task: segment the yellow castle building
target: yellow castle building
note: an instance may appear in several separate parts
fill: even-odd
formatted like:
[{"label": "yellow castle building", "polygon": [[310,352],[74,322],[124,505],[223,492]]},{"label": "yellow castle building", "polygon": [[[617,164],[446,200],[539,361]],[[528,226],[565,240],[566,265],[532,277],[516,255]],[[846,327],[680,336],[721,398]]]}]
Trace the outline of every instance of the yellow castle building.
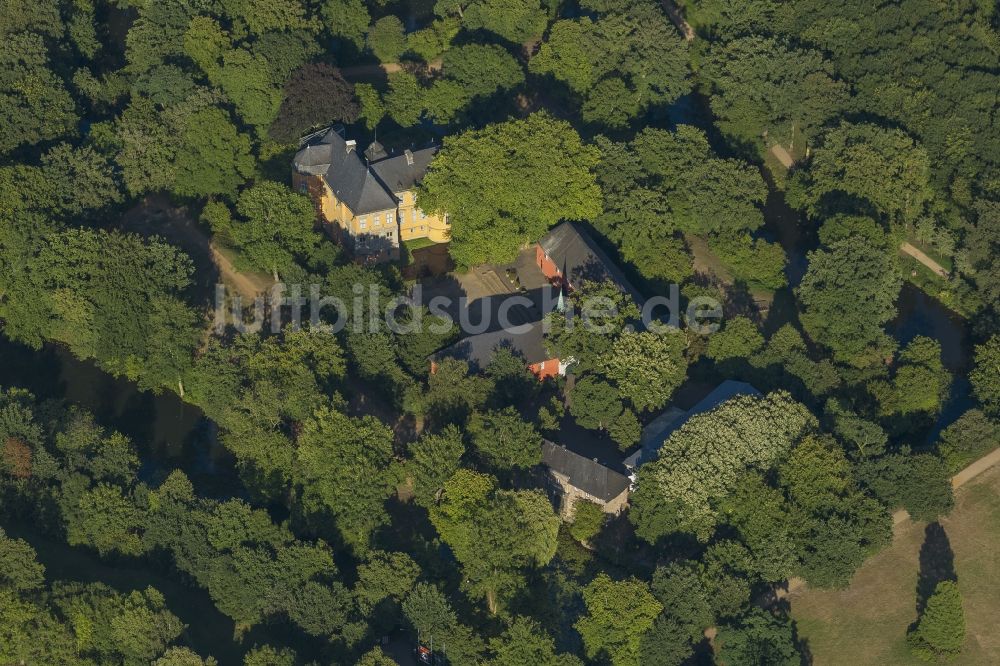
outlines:
[{"label": "yellow castle building", "polygon": [[356,255],[370,261],[385,261],[399,258],[399,242],[422,238],[435,242],[446,242],[451,237],[448,215],[430,215],[421,210],[417,204],[415,190],[437,151],[437,145],[391,154],[375,141],[360,155],[354,140],[346,140],[338,128],[331,128],[309,138],[295,156],[293,164],[293,186],[299,191],[310,195],[328,232],[353,250]]}]

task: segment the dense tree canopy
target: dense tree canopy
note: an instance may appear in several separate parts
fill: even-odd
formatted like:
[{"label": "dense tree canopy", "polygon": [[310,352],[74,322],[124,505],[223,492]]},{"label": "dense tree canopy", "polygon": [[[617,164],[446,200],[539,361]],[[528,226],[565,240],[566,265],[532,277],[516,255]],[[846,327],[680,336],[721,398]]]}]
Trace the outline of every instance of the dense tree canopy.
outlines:
[{"label": "dense tree canopy", "polygon": [[816,250],[810,254],[808,269],[797,291],[803,310],[800,318],[806,331],[814,341],[831,348],[835,360],[858,366],[870,365],[877,362],[891,351],[891,343],[882,327],[896,314],[895,301],[901,285],[895,257],[883,248],[850,237],[833,243],[828,250]]},{"label": "dense tree canopy", "polygon": [[759,37],[747,37],[714,45],[700,74],[709,80],[713,91],[711,99],[712,108],[721,129],[741,141],[756,142],[763,135],[768,142],[793,144],[798,131],[810,140],[830,118],[835,117],[847,107],[849,93],[846,85],[833,77],[833,66],[819,51],[793,48],[773,38]]},{"label": "dense tree canopy", "polygon": [[821,145],[816,149],[807,170],[800,172],[802,176],[794,182],[789,194],[793,202],[808,209],[814,215],[843,210],[880,214],[895,220],[914,220],[930,196],[930,161],[926,150],[901,130],[883,128],[876,125],[843,123],[824,134]]},{"label": "dense tree canopy", "polygon": [[[0,375],[37,387],[41,401],[19,388],[0,392],[0,663],[202,666],[238,662],[253,666],[335,663],[389,666],[384,635],[416,640],[453,666],[723,663],[798,663],[811,630],[758,603],[774,585],[798,576],[814,588],[844,588],[867,558],[891,541],[894,510],[934,521],[953,509],[951,475],[995,448],[998,438],[1000,159],[997,105],[1000,17],[989,2],[704,0],[676,3],[697,34],[689,42],[656,0],[591,0],[565,7],[549,0],[451,0],[403,5],[376,0],[189,0],[47,3],[9,0],[0,15],[0,246]],[[385,302],[417,293],[413,284],[467,287],[465,275],[436,273],[488,263],[506,287],[532,292],[521,253],[562,220],[577,220],[644,297],[666,296],[675,310],[715,298],[724,316],[721,332],[643,327],[633,295],[612,282],[574,281],[558,311],[543,314],[546,349],[572,376],[537,378],[519,354],[503,348],[486,364],[427,360],[460,335],[422,304],[397,307],[398,323],[424,322],[412,335],[368,322]],[[413,238],[399,262],[369,264],[317,227],[314,203],[288,186],[298,139],[336,123],[362,148],[376,138],[391,150],[442,143],[418,191],[420,208],[450,215],[452,243],[430,248]],[[765,397],[738,397],[686,421],[636,473],[621,516],[581,497],[567,497],[542,460],[542,435],[618,470],[660,409],[687,406],[726,378],[752,383]],[[966,635],[960,594],[949,581],[919,609],[909,640],[918,658],[953,657]],[[293,304],[250,305],[270,277],[343,301],[324,305],[318,323],[347,322],[343,330],[287,326]],[[954,354],[937,323],[910,308],[917,289],[966,318],[944,317],[971,353]],[[905,239],[945,268],[938,273],[897,251]],[[226,324],[209,310],[216,281],[226,283]],[[569,323],[566,311],[608,326],[607,335]],[[610,312],[582,312],[594,295],[614,304]],[[59,581],[63,567],[96,582]],[[901,278],[912,283],[897,309]]]}]

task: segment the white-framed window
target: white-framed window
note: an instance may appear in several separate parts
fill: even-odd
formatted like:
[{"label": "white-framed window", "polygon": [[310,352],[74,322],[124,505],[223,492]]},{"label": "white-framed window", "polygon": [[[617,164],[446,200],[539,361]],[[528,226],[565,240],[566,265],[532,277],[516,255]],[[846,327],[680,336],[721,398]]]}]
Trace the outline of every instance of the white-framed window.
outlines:
[{"label": "white-framed window", "polygon": [[362,216],[359,220],[359,229],[364,231],[367,227],[367,218]]},{"label": "white-framed window", "polygon": [[416,209],[412,209],[411,212],[411,222],[415,222],[416,220]]}]

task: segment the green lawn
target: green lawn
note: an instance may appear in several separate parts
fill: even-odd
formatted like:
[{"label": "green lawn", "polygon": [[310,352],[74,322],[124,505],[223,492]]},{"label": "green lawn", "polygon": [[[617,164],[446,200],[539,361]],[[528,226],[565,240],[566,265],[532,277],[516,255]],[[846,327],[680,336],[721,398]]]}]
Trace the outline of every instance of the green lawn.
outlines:
[{"label": "green lawn", "polygon": [[[791,598],[791,609],[801,637],[806,640],[815,665],[865,666],[872,664],[887,666],[920,663],[908,651],[905,639],[907,628],[916,618],[915,595],[919,566],[919,553],[924,537],[925,524],[905,523],[897,528],[894,544],[868,561],[856,575],[849,588],[841,591],[807,590]],[[995,467],[957,491],[955,508],[949,517],[941,520],[954,554],[954,566],[963,595],[967,629],[966,641],[961,655],[952,664],[983,665],[1000,663],[1000,547],[1000,468]]]},{"label": "green lawn", "polygon": [[412,251],[435,245],[436,243],[428,238],[424,237],[425,238],[419,238],[403,241],[403,244],[407,250]]}]

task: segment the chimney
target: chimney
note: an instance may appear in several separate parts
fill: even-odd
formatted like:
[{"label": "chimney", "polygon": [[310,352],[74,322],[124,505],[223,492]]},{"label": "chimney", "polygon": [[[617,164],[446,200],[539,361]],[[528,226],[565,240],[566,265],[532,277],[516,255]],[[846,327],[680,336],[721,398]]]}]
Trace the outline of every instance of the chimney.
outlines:
[{"label": "chimney", "polygon": [[410,149],[405,149],[404,153],[406,160],[408,166],[412,166],[414,163],[413,154]]},{"label": "chimney", "polygon": [[345,143],[346,147],[346,151],[349,153],[354,151],[356,148],[356,140],[347,140]]}]

